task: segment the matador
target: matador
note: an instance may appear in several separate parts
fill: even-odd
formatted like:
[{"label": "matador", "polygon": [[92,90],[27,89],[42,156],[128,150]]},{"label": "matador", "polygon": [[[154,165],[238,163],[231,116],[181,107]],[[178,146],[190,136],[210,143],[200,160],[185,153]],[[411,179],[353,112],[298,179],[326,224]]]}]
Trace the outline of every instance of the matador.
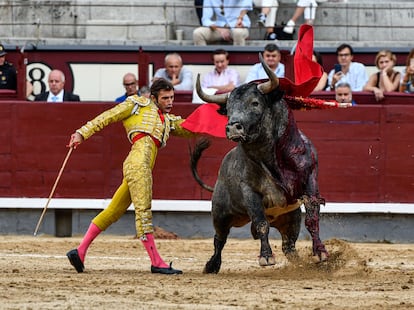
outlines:
[{"label": "matador", "polygon": [[128,97],[125,101],[102,113],[77,130],[71,137],[68,147],[76,147],[85,140],[111,123],[122,121],[128,138],[132,145],[130,151],[123,164],[123,181],[115,193],[109,205],[93,219],[85,235],[78,248],[72,250],[67,253],[70,262],[78,272],[84,272],[84,263],[87,250],[94,239],[124,214],[132,202],[135,210],[136,232],[151,259],[151,273],[174,274],[181,274],[183,271],[172,268],[171,264],[166,264],[159,254],[154,241],[151,206],[152,196],[152,170],[154,166],[158,149],[165,146],[170,134],[187,138],[194,137],[194,133],[181,127],[181,123],[185,120],[180,117],[170,114],[173,105],[174,95],[174,88],[171,83],[163,79],[158,79],[151,85],[151,98],[141,97],[135,95]]}]

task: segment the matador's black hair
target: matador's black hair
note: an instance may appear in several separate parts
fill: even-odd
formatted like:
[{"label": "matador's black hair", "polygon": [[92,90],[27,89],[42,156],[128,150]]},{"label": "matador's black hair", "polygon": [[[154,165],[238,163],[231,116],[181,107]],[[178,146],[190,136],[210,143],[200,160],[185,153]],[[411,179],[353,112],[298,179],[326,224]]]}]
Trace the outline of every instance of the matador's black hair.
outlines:
[{"label": "matador's black hair", "polygon": [[156,98],[158,98],[159,92],[162,90],[167,90],[165,91],[174,90],[174,88],[173,84],[166,80],[162,78],[158,78],[160,79],[156,79],[151,86],[151,88],[150,90],[152,95]]}]

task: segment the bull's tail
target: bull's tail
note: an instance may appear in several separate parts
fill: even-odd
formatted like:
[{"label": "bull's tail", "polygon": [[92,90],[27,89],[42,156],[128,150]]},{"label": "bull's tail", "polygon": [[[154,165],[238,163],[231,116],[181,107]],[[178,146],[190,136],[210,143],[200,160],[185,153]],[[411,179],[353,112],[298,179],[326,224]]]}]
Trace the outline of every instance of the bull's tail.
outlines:
[{"label": "bull's tail", "polygon": [[213,192],[213,187],[210,186],[204,183],[202,179],[200,177],[197,171],[197,166],[198,162],[202,155],[203,151],[210,147],[211,143],[207,138],[203,138],[199,140],[198,140],[193,150],[189,144],[190,160],[190,164],[192,173],[194,178],[201,187],[211,192]]}]

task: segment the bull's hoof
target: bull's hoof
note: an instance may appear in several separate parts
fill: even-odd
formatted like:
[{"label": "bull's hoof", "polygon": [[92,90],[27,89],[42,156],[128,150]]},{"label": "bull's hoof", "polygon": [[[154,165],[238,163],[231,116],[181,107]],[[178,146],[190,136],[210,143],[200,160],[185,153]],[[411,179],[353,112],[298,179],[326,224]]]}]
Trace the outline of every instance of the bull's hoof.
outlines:
[{"label": "bull's hoof", "polygon": [[318,255],[312,256],[312,260],[316,263],[322,263],[328,261],[328,257],[329,257],[327,253],[323,252],[319,255],[321,256]]},{"label": "bull's hoof", "polygon": [[268,266],[275,265],[276,263],[275,258],[273,255],[269,257],[262,257],[264,256],[259,257],[259,265],[262,266]]},{"label": "bull's hoof", "polygon": [[293,252],[289,252],[285,254],[285,255],[288,260],[288,261],[293,262],[297,261],[299,259],[299,255],[298,255],[297,251],[291,251]]},{"label": "bull's hoof", "polygon": [[218,273],[220,269],[220,265],[214,264],[209,261],[210,262],[207,262],[203,270],[203,274],[216,274]]}]

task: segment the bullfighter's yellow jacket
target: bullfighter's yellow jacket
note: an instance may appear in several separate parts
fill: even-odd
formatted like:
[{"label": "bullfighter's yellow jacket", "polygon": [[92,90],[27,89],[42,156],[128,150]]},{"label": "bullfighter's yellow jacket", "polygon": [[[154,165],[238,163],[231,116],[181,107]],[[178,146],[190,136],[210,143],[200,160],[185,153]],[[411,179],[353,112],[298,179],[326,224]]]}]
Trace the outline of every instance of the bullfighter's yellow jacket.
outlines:
[{"label": "bullfighter's yellow jacket", "polygon": [[195,135],[179,126],[184,121],[181,117],[170,114],[164,114],[166,122],[163,124],[159,116],[158,107],[148,98],[135,95],[129,97],[123,102],[108,110],[102,113],[76,131],[81,134],[85,140],[108,125],[115,122],[122,121],[128,138],[131,143],[133,138],[137,133],[141,132],[149,134],[160,142],[162,146],[165,146],[171,130],[175,136],[190,137]]},{"label": "bullfighter's yellow jacket", "polygon": [[[99,131],[109,124],[122,121],[128,138],[132,145],[131,150],[123,164],[123,173],[124,177],[122,183],[115,193],[108,207],[91,221],[103,231],[121,217],[132,202],[135,210],[137,236],[143,239],[145,234],[153,233],[151,205],[152,197],[152,172],[157,154],[158,148],[154,140],[159,141],[160,147],[165,146],[170,134],[183,137],[194,137],[195,134],[181,127],[181,123],[185,120],[180,117],[170,114],[163,114],[163,122],[158,107],[154,102],[147,98],[135,95],[129,97],[123,102],[97,116],[76,131],[86,139],[90,138],[93,134]],[[142,138],[135,141],[134,136],[142,134]]]}]

